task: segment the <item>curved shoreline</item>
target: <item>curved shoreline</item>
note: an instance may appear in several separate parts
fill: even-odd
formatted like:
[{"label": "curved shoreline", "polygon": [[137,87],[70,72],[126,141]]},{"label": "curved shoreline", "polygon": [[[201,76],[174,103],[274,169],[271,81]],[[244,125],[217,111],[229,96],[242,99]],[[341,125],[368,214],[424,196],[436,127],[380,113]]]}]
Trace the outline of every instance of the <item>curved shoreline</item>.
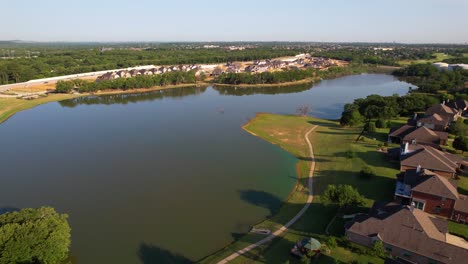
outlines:
[{"label": "curved shoreline", "polygon": [[311,165],[309,170],[308,181],[308,187],[309,191],[306,202],[303,208],[291,219],[287,223],[271,234],[263,239],[240,250],[232,254],[216,263],[223,264],[233,260],[239,256],[244,254],[256,248],[257,247],[266,243],[281,235],[284,232],[299,219],[302,217],[302,216],[310,206],[313,200],[313,176],[315,168],[315,159],[312,145],[308,137],[309,137],[310,133],[316,129],[319,125],[315,125],[306,133],[304,137],[308,145],[311,161]]}]

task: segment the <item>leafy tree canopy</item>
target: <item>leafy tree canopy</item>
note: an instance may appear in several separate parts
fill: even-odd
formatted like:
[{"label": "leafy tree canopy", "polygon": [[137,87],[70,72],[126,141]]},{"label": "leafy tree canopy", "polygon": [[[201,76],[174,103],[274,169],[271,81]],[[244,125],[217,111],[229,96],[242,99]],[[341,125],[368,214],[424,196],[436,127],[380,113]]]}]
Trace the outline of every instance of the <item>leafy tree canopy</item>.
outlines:
[{"label": "leafy tree canopy", "polygon": [[49,264],[60,263],[67,258],[70,244],[70,228],[68,223],[66,214],[58,214],[53,208],[47,207],[43,207],[38,209],[23,209],[19,211],[7,213],[0,215],[0,264],[15,263],[45,263]]}]

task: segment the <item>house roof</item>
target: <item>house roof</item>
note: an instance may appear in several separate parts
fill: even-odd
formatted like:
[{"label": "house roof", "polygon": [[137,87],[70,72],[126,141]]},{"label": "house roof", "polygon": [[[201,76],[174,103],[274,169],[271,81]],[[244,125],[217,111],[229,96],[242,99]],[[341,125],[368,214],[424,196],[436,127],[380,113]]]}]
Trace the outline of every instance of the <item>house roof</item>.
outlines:
[{"label": "house roof", "polygon": [[459,195],[459,198],[456,202],[455,200],[454,210],[461,212],[468,213],[468,197],[464,195]]},{"label": "house roof", "polygon": [[455,173],[459,163],[463,161],[461,157],[444,152],[430,146],[425,146],[417,144],[418,145],[412,145],[413,149],[416,149],[412,152],[401,156],[401,165],[406,166],[415,167],[420,166],[425,169]]},{"label": "house roof", "polygon": [[420,123],[424,123],[441,125],[446,126],[450,122],[450,118],[444,115],[444,116],[439,115],[441,114],[434,113],[433,114],[429,114],[421,118],[416,122]]},{"label": "house roof", "polygon": [[[468,249],[448,243],[446,237],[448,228],[447,221],[430,215],[418,209],[411,209],[407,207],[401,207],[395,211],[395,204],[388,204],[374,211],[380,212],[381,216],[370,213],[367,218],[355,220],[350,226],[347,232],[355,233],[363,236],[372,237],[378,236],[383,242],[438,261],[444,263],[464,263],[468,257]],[[388,213],[386,208],[388,205],[392,207]]]},{"label": "house roof", "polygon": [[446,104],[448,106],[455,109],[459,110],[463,110],[467,108],[468,108],[468,101],[462,99],[458,99],[460,100],[451,101]]},{"label": "house roof", "polygon": [[412,131],[403,137],[404,142],[405,141],[409,141],[416,140],[416,142],[435,144],[439,145],[441,140],[447,140],[448,136],[448,133],[444,132],[440,132],[438,133],[426,127],[422,126],[422,127],[417,128]]},{"label": "house roof", "polygon": [[453,115],[457,114],[458,111],[455,109],[448,106],[444,104],[440,104],[430,107],[426,110],[426,114],[429,115],[436,113],[440,115]]},{"label": "house roof", "polygon": [[417,127],[409,125],[408,125],[404,125],[398,128],[391,129],[389,136],[394,137],[398,137],[402,138],[413,131]]},{"label": "house roof", "polygon": [[421,170],[418,174],[417,170],[407,170],[405,173],[405,177],[404,181],[411,186],[413,191],[435,195],[441,197],[449,198],[457,201],[459,195],[458,194],[455,184],[447,179],[437,174],[427,170]]}]

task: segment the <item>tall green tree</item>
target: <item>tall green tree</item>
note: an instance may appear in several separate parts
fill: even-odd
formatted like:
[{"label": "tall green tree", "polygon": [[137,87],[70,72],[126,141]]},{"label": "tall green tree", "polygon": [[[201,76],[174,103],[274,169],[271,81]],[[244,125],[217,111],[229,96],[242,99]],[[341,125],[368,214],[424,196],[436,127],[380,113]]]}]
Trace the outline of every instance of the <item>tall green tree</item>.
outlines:
[{"label": "tall green tree", "polygon": [[0,215],[0,264],[20,263],[43,264],[58,264],[68,257],[70,243],[70,228],[68,223],[66,214],[59,214],[52,208],[46,207],[35,209],[23,209],[19,211],[7,213]]}]

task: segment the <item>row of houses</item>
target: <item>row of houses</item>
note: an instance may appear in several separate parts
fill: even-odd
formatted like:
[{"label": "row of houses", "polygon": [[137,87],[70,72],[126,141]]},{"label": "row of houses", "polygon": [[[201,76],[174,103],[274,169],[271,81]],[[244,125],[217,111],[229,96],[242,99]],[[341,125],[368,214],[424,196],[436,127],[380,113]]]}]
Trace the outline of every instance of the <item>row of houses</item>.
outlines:
[{"label": "row of houses", "polygon": [[195,65],[179,65],[177,66],[165,66],[143,69],[122,70],[116,71],[108,72],[98,77],[96,81],[110,80],[120,78],[127,78],[134,77],[142,75],[156,75],[168,72],[177,71],[193,71],[191,70],[199,71],[201,66]]},{"label": "row of houses", "polygon": [[318,57],[312,57],[307,54],[297,55],[295,58],[268,60],[270,59],[262,60],[255,60],[252,64],[245,66],[239,63],[227,63],[225,68],[221,67],[218,67],[211,72],[211,76],[216,77],[224,73],[238,73],[242,72],[255,73],[260,73],[278,69],[292,69],[309,68],[322,69],[333,66],[339,65],[336,60]]},{"label": "row of houses", "polygon": [[465,263],[468,256],[468,242],[462,238],[452,235],[448,231],[448,219],[462,223],[468,223],[468,197],[458,193],[455,179],[467,162],[459,156],[446,152],[439,146],[447,144],[448,135],[446,131],[449,125],[468,111],[468,101],[460,100],[440,104],[429,108],[422,116],[409,119],[407,124],[391,130],[388,138],[388,142],[401,144],[399,148],[389,149],[388,154],[390,158],[400,163],[400,172],[396,177],[396,183],[393,202],[385,204],[376,202],[368,214],[359,215],[346,224],[346,236],[352,241],[370,247],[377,241],[382,241],[388,253],[395,257],[394,263]]}]

